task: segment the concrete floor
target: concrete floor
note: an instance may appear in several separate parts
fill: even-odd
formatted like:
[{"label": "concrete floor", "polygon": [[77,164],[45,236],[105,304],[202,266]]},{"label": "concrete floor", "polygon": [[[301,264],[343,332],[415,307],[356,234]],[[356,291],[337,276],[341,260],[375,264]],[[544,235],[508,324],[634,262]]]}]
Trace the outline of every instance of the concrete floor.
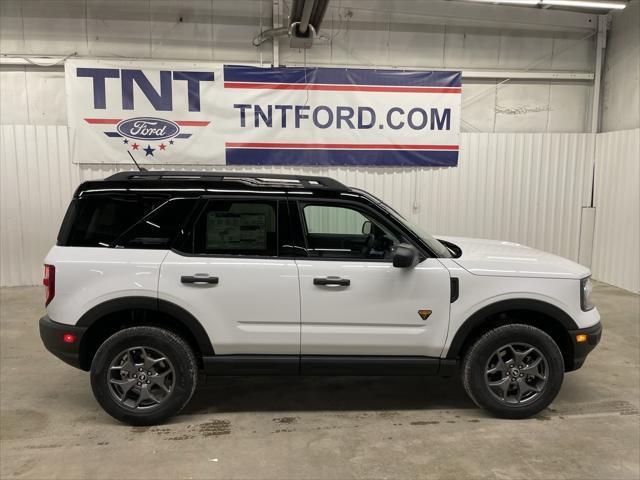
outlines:
[{"label": "concrete floor", "polygon": [[604,284],[596,284],[594,296],[605,326],[603,341],[580,371],[568,375],[556,401],[537,418],[521,421],[491,419],[468,400],[456,378],[447,380],[434,378],[220,378],[200,388],[185,411],[168,424],[159,427],[135,428],[117,423],[100,409],[91,393],[87,374],[67,366],[44,350],[37,331],[37,320],[43,312],[43,292],[37,287],[0,289],[1,312],[0,417],[0,478],[10,478],[419,478],[636,479],[640,478],[639,369],[640,297]]}]

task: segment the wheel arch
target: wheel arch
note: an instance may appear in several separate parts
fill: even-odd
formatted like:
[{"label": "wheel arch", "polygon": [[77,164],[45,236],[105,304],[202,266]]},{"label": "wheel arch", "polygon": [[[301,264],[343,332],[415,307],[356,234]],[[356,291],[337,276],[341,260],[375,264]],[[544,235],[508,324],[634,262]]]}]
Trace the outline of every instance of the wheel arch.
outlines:
[{"label": "wheel arch", "polygon": [[573,347],[569,331],[578,329],[576,323],[568,314],[558,307],[544,301],[529,299],[511,299],[497,302],[481,308],[466,319],[455,334],[446,355],[446,359],[457,359],[463,356],[474,340],[493,328],[507,324],[520,323],[529,325],[539,328],[552,337],[562,352],[565,363],[565,368],[570,368],[573,363]]},{"label": "wheel arch", "polygon": [[95,306],[88,311],[78,320],[77,326],[88,328],[82,337],[80,347],[80,367],[84,370],[89,370],[94,356],[101,343],[112,334],[124,328],[145,325],[163,327],[182,336],[193,349],[200,367],[202,366],[202,357],[214,355],[214,349],[209,337],[201,323],[190,313],[183,308],[171,302],[156,298],[139,296],[141,297],[127,297],[109,300]]}]

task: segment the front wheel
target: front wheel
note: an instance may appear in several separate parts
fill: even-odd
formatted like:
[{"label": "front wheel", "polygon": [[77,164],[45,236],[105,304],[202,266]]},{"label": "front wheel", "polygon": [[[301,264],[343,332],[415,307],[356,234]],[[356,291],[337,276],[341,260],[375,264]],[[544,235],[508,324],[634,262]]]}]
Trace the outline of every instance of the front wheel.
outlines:
[{"label": "front wheel", "polygon": [[498,417],[515,419],[526,418],[536,414],[548,406],[558,394],[564,375],[564,364],[562,354],[554,340],[542,330],[528,325],[512,324],[496,328],[486,333],[475,342],[464,357],[462,368],[462,382],[470,398],[478,405]]},{"label": "front wheel", "polygon": [[160,423],[179,412],[189,402],[197,383],[197,364],[192,350],[184,340],[172,332],[160,328],[143,326],[123,329],[110,337],[100,346],[93,360],[91,368],[91,384],[95,398],[105,411],[118,420],[134,425],[151,425]]}]

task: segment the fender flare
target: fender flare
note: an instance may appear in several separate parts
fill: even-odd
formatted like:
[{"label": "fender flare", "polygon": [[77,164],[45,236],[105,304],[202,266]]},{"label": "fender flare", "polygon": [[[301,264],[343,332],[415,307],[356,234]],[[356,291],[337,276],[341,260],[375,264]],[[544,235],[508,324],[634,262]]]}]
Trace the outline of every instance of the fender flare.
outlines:
[{"label": "fender flare", "polygon": [[499,301],[481,308],[475,312],[465,320],[455,334],[446,355],[446,359],[454,359],[458,358],[463,345],[471,332],[477,327],[483,324],[491,316],[502,313],[515,310],[525,310],[540,313],[548,316],[552,318],[566,330],[576,330],[578,327],[573,319],[563,310],[549,303],[543,301],[531,299],[511,299]]},{"label": "fender flare", "polygon": [[214,350],[210,339],[206,331],[202,325],[193,315],[183,308],[169,301],[152,297],[140,296],[129,296],[106,301],[93,307],[84,314],[78,321],[76,325],[82,327],[89,328],[106,315],[133,309],[140,309],[161,312],[172,317],[190,332],[197,343],[200,350],[203,356],[207,356],[214,355]]}]

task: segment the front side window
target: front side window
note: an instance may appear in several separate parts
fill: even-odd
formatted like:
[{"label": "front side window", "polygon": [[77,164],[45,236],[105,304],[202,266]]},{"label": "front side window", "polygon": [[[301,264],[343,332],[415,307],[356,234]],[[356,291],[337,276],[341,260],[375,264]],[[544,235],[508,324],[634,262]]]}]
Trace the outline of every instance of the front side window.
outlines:
[{"label": "front side window", "polygon": [[196,221],[187,239],[192,245],[186,248],[196,254],[252,256],[278,256],[277,219],[277,202],[265,200],[250,201],[238,200],[212,199],[207,204],[205,208]]},{"label": "front side window", "polygon": [[321,205],[307,204],[302,207],[307,248],[309,256],[322,258],[376,260],[391,260],[396,245],[404,240],[401,237],[371,215],[354,207],[339,205]]}]

